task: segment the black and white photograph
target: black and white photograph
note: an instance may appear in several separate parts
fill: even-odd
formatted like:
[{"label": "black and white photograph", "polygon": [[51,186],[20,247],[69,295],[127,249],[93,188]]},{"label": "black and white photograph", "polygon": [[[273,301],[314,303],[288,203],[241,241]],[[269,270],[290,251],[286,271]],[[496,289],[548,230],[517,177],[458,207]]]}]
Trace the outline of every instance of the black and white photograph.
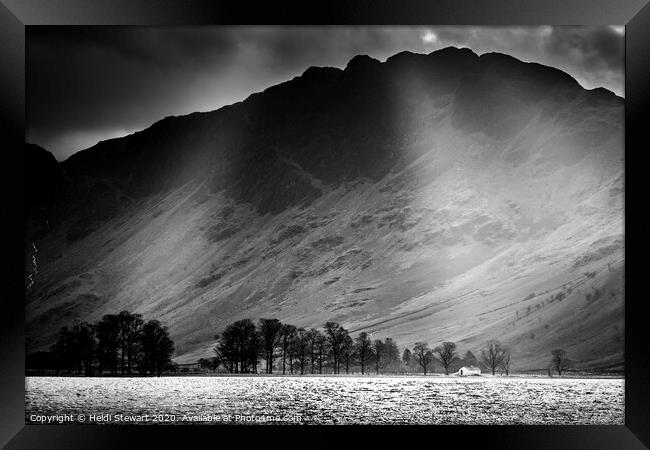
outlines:
[{"label": "black and white photograph", "polygon": [[25,37],[25,195],[24,200],[25,424],[134,425],[625,425],[625,25],[598,26],[319,26],[28,26]]}]

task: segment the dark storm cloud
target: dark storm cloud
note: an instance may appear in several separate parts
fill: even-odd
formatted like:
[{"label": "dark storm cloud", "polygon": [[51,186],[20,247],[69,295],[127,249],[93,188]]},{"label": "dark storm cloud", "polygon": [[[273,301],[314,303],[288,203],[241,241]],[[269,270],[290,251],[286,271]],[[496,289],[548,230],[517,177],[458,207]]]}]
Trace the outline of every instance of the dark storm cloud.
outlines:
[{"label": "dark storm cloud", "polygon": [[624,62],[624,42],[619,31],[614,28],[606,27],[584,30],[573,28],[560,28],[552,30],[544,47],[560,64],[563,57],[568,56],[575,67],[579,68],[582,72],[597,73],[603,70],[616,71],[622,73]]},{"label": "dark storm cloud", "polygon": [[469,47],[479,54],[494,51],[507,53],[522,60],[536,62],[556,67],[569,73],[586,88],[590,89],[602,86],[622,96],[624,81],[624,32],[622,27],[544,27],[431,27],[424,35],[429,44],[427,48],[433,50],[451,45]]},{"label": "dark storm cloud", "polygon": [[501,51],[522,59],[555,66],[567,71],[586,87],[604,86],[622,95],[623,40],[621,31],[608,27],[593,28],[387,27],[196,27],[186,29],[167,27],[52,27],[42,28],[28,27],[27,47],[28,139],[51,150],[59,160],[100,140],[123,135],[146,127],[163,117],[213,109],[244,99],[250,94],[300,74],[310,65],[343,67],[355,54],[368,54],[381,60],[403,50],[425,53],[450,45],[470,47],[478,53]]}]

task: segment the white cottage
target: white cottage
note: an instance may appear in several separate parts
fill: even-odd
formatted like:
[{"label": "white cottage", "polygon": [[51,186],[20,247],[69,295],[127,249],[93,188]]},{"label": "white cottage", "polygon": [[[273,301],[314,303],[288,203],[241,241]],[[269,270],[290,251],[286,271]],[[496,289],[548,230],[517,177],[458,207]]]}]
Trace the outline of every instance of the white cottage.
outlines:
[{"label": "white cottage", "polygon": [[457,375],[462,376],[481,375],[481,369],[472,365],[471,365],[469,366],[464,366],[460,368],[456,374]]}]

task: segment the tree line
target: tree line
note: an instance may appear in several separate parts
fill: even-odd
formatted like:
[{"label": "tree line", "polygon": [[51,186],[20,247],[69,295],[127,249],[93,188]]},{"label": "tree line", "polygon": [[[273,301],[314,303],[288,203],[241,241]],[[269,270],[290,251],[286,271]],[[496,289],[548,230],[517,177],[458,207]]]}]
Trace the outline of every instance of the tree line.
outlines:
[{"label": "tree line", "polygon": [[[475,366],[509,376],[513,351],[496,340],[489,340],[480,351],[478,359],[469,349],[462,357],[458,352],[456,343],[447,341],[431,349],[426,342],[416,342],[411,349],[405,348],[401,353],[397,342],[391,338],[373,340],[368,333],[362,332],[353,338],[345,328],[336,322],[328,321],[322,329],[304,329],[272,319],[261,319],[256,323],[249,319],[240,320],[226,326],[222,333],[216,335],[215,357],[199,359],[199,366],[215,371],[221,369],[231,373],[278,373],[287,374],[360,373],[430,373],[434,364],[440,365],[446,375],[462,366]],[[174,346],[166,327],[156,320],[144,321],[141,315],[122,310],[119,314],[106,314],[96,323],[79,322],[70,327],[61,328],[50,350],[33,353],[26,356],[26,369],[40,373],[54,371],[54,375],[69,374],[90,376],[97,375],[160,375],[167,370],[175,370],[172,361]],[[554,348],[548,370],[549,377],[555,370],[560,376],[572,366],[565,350]]]},{"label": "tree line", "polygon": [[214,348],[215,356],[211,358],[201,358],[198,362],[200,367],[212,370],[223,370],[230,373],[280,373],[284,374],[361,373],[411,373],[416,372],[429,373],[434,363],[440,365],[447,375],[453,368],[470,365],[486,367],[493,375],[497,372],[509,374],[511,369],[512,351],[496,340],[491,340],[486,343],[478,358],[469,350],[461,357],[454,342],[445,342],[431,349],[427,342],[416,342],[411,349],[405,348],[401,354],[396,340],[389,338],[373,340],[367,332],[361,332],[354,337],[340,324],[330,321],[320,329],[305,329],[273,319],[262,318],[256,323],[249,319],[243,319],[227,325],[223,331],[215,336],[217,342]]},{"label": "tree line", "polygon": [[162,372],[172,367],[171,357],[174,351],[174,345],[166,327],[157,320],[144,321],[141,315],[122,310],[117,314],[106,314],[96,323],[79,322],[70,327],[62,327],[58,333],[56,341],[49,350],[34,353],[26,356],[26,369],[42,373],[52,369],[56,375],[67,374],[91,376],[108,374],[115,375],[128,375],[132,374],[161,376]]}]

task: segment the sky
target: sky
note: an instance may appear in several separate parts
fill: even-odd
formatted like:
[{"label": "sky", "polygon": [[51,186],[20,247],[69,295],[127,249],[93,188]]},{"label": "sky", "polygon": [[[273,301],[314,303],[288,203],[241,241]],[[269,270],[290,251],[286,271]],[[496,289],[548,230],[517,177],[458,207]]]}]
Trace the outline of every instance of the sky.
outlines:
[{"label": "sky", "polygon": [[391,27],[381,26],[347,27],[260,27],[31,27],[27,28],[27,115],[26,140],[50,150],[59,161],[102,140],[123,136],[146,128],[166,116],[213,110],[243,100],[251,94],[299,75],[311,66],[328,66],[344,68],[352,56],[366,54],[382,61],[401,51],[428,53],[447,46],[468,47],[478,54],[495,51],[505,53],[527,62],[535,62],[556,67],[569,73],[585,88],[605,87],[624,98],[624,26],[584,27],[545,26],[541,27],[459,27],[443,26]]}]

